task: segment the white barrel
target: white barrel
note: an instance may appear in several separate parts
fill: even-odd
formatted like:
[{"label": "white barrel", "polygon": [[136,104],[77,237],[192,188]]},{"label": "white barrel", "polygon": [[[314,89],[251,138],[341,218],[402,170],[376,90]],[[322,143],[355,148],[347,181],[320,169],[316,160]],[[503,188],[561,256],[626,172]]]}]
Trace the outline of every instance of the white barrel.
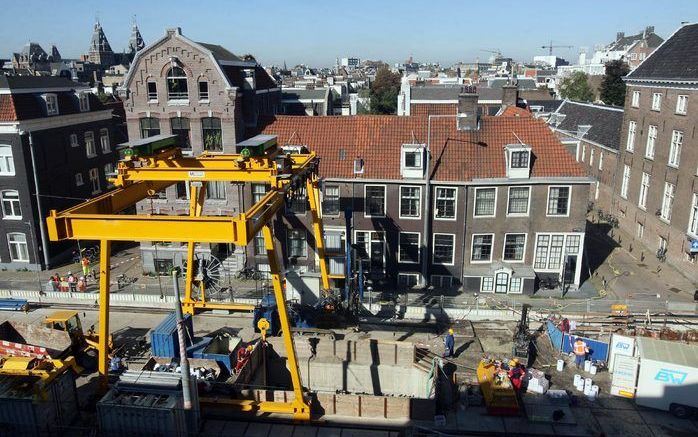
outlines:
[{"label": "white barrel", "polygon": [[591,385],[587,385],[585,384],[583,392],[585,396],[591,396],[592,392],[592,387]]},{"label": "white barrel", "polygon": [[562,372],[564,368],[564,360],[560,359],[558,359],[557,362],[556,370],[559,372]]},{"label": "white barrel", "polygon": [[577,374],[575,374],[574,377],[574,385],[576,386],[580,385],[579,384],[582,379],[581,375]]},{"label": "white barrel", "polygon": [[584,371],[589,373],[591,365],[591,361],[587,360],[585,360],[584,363]]},{"label": "white barrel", "polygon": [[584,388],[586,389],[588,386],[590,389],[593,384],[592,379],[590,378],[585,378],[584,381]]},{"label": "white barrel", "polygon": [[591,365],[590,368],[590,374],[592,375],[596,375],[597,371],[597,366],[595,365]]},{"label": "white barrel", "polygon": [[597,385],[592,385],[592,391],[594,395],[594,396],[598,396],[599,392],[599,386]]}]

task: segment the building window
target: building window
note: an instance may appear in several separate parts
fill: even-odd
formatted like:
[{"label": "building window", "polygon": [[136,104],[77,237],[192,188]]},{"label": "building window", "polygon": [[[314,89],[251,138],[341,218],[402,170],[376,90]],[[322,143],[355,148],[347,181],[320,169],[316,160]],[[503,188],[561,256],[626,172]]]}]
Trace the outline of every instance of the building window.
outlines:
[{"label": "building window", "polygon": [[364,171],[364,160],[360,158],[355,158],[354,161],[353,166],[355,175],[356,174],[362,174]]},{"label": "building window", "polygon": [[474,234],[473,236],[471,252],[471,261],[476,262],[490,262],[492,258],[492,251],[494,236],[493,234]]},{"label": "building window", "polygon": [[529,168],[529,151],[511,151],[511,168]]},{"label": "building window", "polygon": [[647,196],[649,188],[650,182],[650,174],[643,172],[642,174],[640,192],[639,196],[638,205],[641,209],[646,210],[646,206]]},{"label": "building window", "polygon": [[509,194],[507,212],[508,215],[528,215],[529,205],[530,187],[509,187]]},{"label": "building window", "polygon": [[226,200],[226,196],[225,189],[226,182],[222,181],[211,181],[206,184],[206,199],[215,200]]},{"label": "building window", "polygon": [[404,165],[406,169],[422,169],[422,164],[421,151],[417,150],[408,150],[404,152]]},{"label": "building window", "polygon": [[526,239],[526,234],[506,234],[505,238],[503,256],[503,261],[523,261],[524,259]]},{"label": "building window", "polygon": [[630,121],[628,125],[628,133],[626,146],[626,150],[632,152],[634,151],[634,146],[636,130],[636,122],[634,121]]},{"label": "building window", "polygon": [[92,190],[92,194],[96,194],[100,192],[101,191],[100,186],[99,176],[99,172],[97,168],[93,168],[89,170],[89,176],[91,184]]},{"label": "building window", "polygon": [[252,200],[253,204],[260,202],[267,192],[267,188],[266,185],[262,184],[253,184],[251,185],[252,195]]},{"label": "building window", "polygon": [[586,158],[586,144],[584,143],[582,143],[581,156],[581,162],[585,162]]},{"label": "building window", "polygon": [[601,171],[603,170],[603,163],[604,153],[605,152],[601,151],[599,157],[599,159],[598,170]]},{"label": "building window", "polygon": [[456,219],[456,198],[457,188],[437,187],[436,190],[434,217],[438,219]]},{"label": "building window", "polygon": [[359,248],[358,255],[359,259],[366,268],[366,271],[380,272],[384,272],[385,247],[384,234],[383,232],[361,231],[356,231],[355,237],[356,244]]},{"label": "building window", "polygon": [[417,286],[419,282],[419,274],[415,273],[398,273],[398,287],[404,287],[409,288]]},{"label": "building window", "polygon": [[681,150],[683,139],[683,132],[681,131],[673,130],[672,135],[672,139],[669,152],[668,164],[671,166],[678,167],[680,162],[680,158]]},{"label": "building window", "polygon": [[510,293],[522,293],[523,278],[514,278],[513,276],[510,280],[510,285],[509,289]]},{"label": "building window", "polygon": [[365,217],[375,217],[385,216],[385,200],[386,202],[385,194],[386,186],[381,186],[365,185]]},{"label": "building window", "polygon": [[187,78],[184,70],[179,67],[172,67],[167,74],[167,80],[168,100],[184,100],[188,99],[188,91]]},{"label": "building window", "polygon": [[325,248],[326,252],[336,254],[344,253],[345,251],[346,238],[345,237],[345,231],[341,230],[333,229],[325,229],[324,234]]},{"label": "building window", "polygon": [[15,176],[15,167],[14,165],[12,149],[10,145],[0,145],[0,175],[7,176]]},{"label": "building window", "polygon": [[288,257],[291,258],[306,257],[306,234],[305,230],[298,230],[294,229],[289,231],[288,238]]},{"label": "building window", "polygon": [[222,152],[223,150],[222,141],[221,118],[210,117],[202,118],[203,142],[204,150],[218,152]]},{"label": "building window", "polygon": [[175,193],[176,199],[181,200],[189,200],[189,196],[190,196],[187,182],[179,182],[175,184]]},{"label": "building window", "polygon": [[434,248],[433,259],[433,264],[440,264],[453,265],[454,261],[454,250],[455,236],[452,234],[434,234],[434,240],[433,244]]},{"label": "building window", "polygon": [[628,193],[630,177],[630,166],[626,165],[624,165],[624,169],[621,187],[621,196],[624,200],[628,198]]},{"label": "building window", "polygon": [[97,151],[95,142],[94,137],[94,133],[90,131],[91,132],[85,132],[84,137],[85,141],[86,153],[87,157],[90,158],[97,156]]},{"label": "building window", "polygon": [[631,106],[636,108],[639,107],[640,91],[633,91],[632,96],[631,102]]},{"label": "building window", "polygon": [[209,99],[209,95],[208,82],[204,81],[199,81],[198,84],[198,88],[199,100],[207,100]]},{"label": "building window", "polygon": [[662,94],[660,93],[653,93],[652,97],[652,101],[651,108],[654,111],[659,111],[661,110],[661,106]]},{"label": "building window", "polygon": [[649,125],[648,128],[648,135],[645,153],[645,157],[649,159],[654,159],[655,151],[655,147],[657,136],[657,126]]},{"label": "building window", "polygon": [[141,137],[146,138],[161,134],[160,133],[160,128],[159,119],[155,118],[141,118],[140,123]]},{"label": "building window", "polygon": [[453,286],[453,277],[449,275],[432,275],[430,281],[432,286],[437,289],[447,289]]},{"label": "building window", "polygon": [[549,189],[547,214],[550,216],[565,216],[569,214],[569,207],[570,187],[561,187],[551,186]]},{"label": "building window", "polygon": [[677,99],[676,109],[676,113],[678,114],[685,115],[687,112],[688,95],[679,95]]},{"label": "building window", "polygon": [[171,129],[171,133],[178,136],[179,138],[180,147],[183,149],[191,149],[190,134],[190,122],[189,118],[183,117],[174,117],[170,119]]},{"label": "building window", "polygon": [[487,277],[482,277],[481,290],[483,292],[490,292],[494,291],[494,277],[490,276],[485,276]]},{"label": "building window", "polygon": [[59,113],[58,105],[57,100],[57,96],[54,94],[44,94],[43,97],[45,101],[47,113],[48,116],[54,115],[58,115]]},{"label": "building window", "polygon": [[10,254],[11,260],[15,262],[29,262],[28,247],[25,233],[8,233],[7,235]]},{"label": "building window", "polygon": [[340,211],[340,187],[336,185],[325,185],[323,194],[322,205],[323,214],[329,216],[335,216],[339,215]]},{"label": "building window", "polygon": [[[562,264],[562,256],[565,243],[565,235],[545,234],[539,234],[537,240],[534,261],[534,269],[541,270],[551,270],[558,271]],[[580,247],[580,235],[567,235],[567,253],[573,255],[578,255]]]},{"label": "building window", "polygon": [[87,112],[90,110],[89,101],[89,95],[86,93],[81,93],[78,95],[79,103],[79,108],[81,112]]},{"label": "building window", "polygon": [[72,147],[79,147],[78,136],[77,134],[71,134],[69,138],[71,148]]},{"label": "building window", "polygon": [[667,249],[668,243],[667,239],[661,236],[659,238],[659,242],[658,247],[659,251],[666,253]]},{"label": "building window", "polygon": [[267,254],[264,237],[262,233],[259,233],[254,236],[253,242],[254,254],[258,256],[265,255]]},{"label": "building window", "polygon": [[698,238],[698,194],[694,193],[692,199],[692,204],[691,208],[689,224],[688,229],[688,233],[689,233]]},{"label": "building window", "polygon": [[675,192],[675,185],[665,181],[665,186],[660,214],[660,218],[667,222],[671,221],[672,210]]},{"label": "building window", "polygon": [[77,186],[81,186],[84,184],[83,179],[82,173],[79,173],[75,174],[75,185]]},{"label": "building window", "polygon": [[400,189],[400,217],[415,218],[419,218],[421,214],[420,206],[421,194],[421,187],[401,186]]},{"label": "building window", "polygon": [[103,153],[109,153],[111,150],[109,135],[108,129],[101,129],[100,132],[100,141],[101,149]]},{"label": "building window", "polygon": [[[104,169],[105,179],[111,177],[115,177],[115,173],[114,166],[112,163],[108,163],[104,165]],[[113,187],[113,184],[107,180],[107,185],[109,188]]]},{"label": "building window", "polygon": [[404,263],[419,263],[420,257],[420,234],[418,233],[401,232],[399,235],[399,240],[398,261]]},{"label": "building window", "polygon": [[148,82],[147,83],[147,94],[148,100],[153,101],[157,101],[158,99],[157,90],[157,86],[156,82],[150,81]]},{"label": "building window", "polygon": [[644,235],[644,224],[639,222],[637,222],[636,237],[641,240],[643,239]]},{"label": "building window", "polygon": [[0,193],[2,204],[3,219],[21,219],[22,215],[18,191],[14,190],[5,190]]},{"label": "building window", "polygon": [[590,157],[589,166],[593,168],[595,153],[595,149],[592,147],[590,151]]},{"label": "building window", "polygon": [[286,211],[289,213],[303,215],[307,212],[308,204],[308,200],[306,195],[298,193],[290,199],[290,203],[287,203],[287,207]]},{"label": "building window", "polygon": [[475,198],[474,217],[494,217],[496,208],[496,188],[475,188]]}]

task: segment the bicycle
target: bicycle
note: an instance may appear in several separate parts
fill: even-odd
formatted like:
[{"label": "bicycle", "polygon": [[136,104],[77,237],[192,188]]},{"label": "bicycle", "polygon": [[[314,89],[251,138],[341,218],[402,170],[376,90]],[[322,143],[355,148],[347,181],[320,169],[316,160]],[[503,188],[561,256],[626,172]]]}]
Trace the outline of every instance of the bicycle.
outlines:
[{"label": "bicycle", "polygon": [[244,268],[237,273],[235,277],[240,280],[254,280],[256,281],[262,279],[261,273],[253,267]]},{"label": "bicycle", "polygon": [[121,289],[131,284],[135,283],[138,279],[139,278],[134,277],[130,277],[123,273],[117,276],[117,289]]}]

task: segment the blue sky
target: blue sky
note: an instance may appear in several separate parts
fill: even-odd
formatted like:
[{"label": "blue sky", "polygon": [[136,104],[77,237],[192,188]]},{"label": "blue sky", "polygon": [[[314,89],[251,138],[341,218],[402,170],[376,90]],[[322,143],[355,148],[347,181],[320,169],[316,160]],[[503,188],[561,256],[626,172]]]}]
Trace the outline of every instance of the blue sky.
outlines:
[{"label": "blue sky", "polygon": [[94,22],[98,15],[113,49],[121,52],[127,45],[132,17],[134,13],[146,43],[159,38],[166,27],[179,26],[185,35],[195,40],[220,44],[237,54],[253,53],[262,64],[281,64],[284,60],[290,65],[303,62],[318,66],[332,66],[336,57],[357,56],[363,59],[381,59],[391,63],[403,60],[411,54],[417,61],[435,61],[448,64],[458,61],[486,60],[490,55],[482,49],[500,49],[506,55],[519,60],[530,60],[534,55],[548,53],[539,47],[552,39],[557,44],[574,45],[574,49],[559,49],[554,53],[572,60],[576,59],[579,47],[589,47],[614,40],[617,30],[635,34],[647,25],[654,25],[659,36],[666,37],[684,21],[698,21],[698,0],[647,0],[525,1],[369,0],[329,1],[214,0],[182,1],[129,0],[125,1],[40,0],[4,1],[1,5],[0,58],[5,58],[31,40],[40,43],[47,51],[54,42],[65,57],[76,57],[87,51]]}]

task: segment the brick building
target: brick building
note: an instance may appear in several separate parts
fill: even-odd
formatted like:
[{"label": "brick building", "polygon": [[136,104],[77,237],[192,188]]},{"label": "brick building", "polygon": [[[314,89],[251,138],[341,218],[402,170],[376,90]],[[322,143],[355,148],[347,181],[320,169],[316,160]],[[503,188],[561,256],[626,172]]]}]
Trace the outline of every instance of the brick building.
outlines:
[{"label": "brick building", "polygon": [[[275,81],[254,60],[242,59],[219,45],[197,42],[183,36],[179,28],[166,30],[165,36],[138,51],[119,93],[123,99],[129,138],[133,140],[159,134],[178,134],[185,152],[197,155],[203,153],[233,153],[235,144],[245,138],[251,129],[255,129],[260,116],[276,114],[280,106],[281,93]],[[186,184],[177,184],[158,194],[156,198],[141,202],[137,207],[139,212],[165,214],[181,214],[188,211],[188,194]],[[239,186],[225,183],[209,183],[207,189],[207,198],[204,215],[234,215],[240,212]],[[157,246],[143,242],[141,246],[145,271],[168,271],[172,265],[179,265],[186,257],[186,248],[177,244]],[[198,250],[227,260],[224,265],[231,270],[237,269],[242,262],[242,250],[224,245],[202,245]]]},{"label": "brick building", "polygon": [[[377,116],[333,117],[299,117],[277,116],[264,123],[261,133],[277,135],[280,145],[305,145],[321,157],[323,219],[331,273],[340,280],[343,274],[345,221],[343,212],[349,207],[353,212],[353,243],[357,244],[370,276],[382,278],[390,285],[406,288],[421,285],[425,279],[437,290],[462,285],[468,292],[533,293],[537,278],[549,276],[561,278],[563,266],[567,264],[566,280],[573,290],[581,279],[586,207],[590,180],[544,122],[530,116],[494,117],[477,117],[477,94],[460,94],[459,117]],[[289,205],[283,219],[277,221],[275,232],[284,247],[286,268],[302,275],[317,275],[307,201]],[[248,248],[250,258],[264,264],[262,239]],[[254,185],[246,189],[247,204],[263,196],[265,187]],[[431,155],[428,176],[425,171],[427,147]]]},{"label": "brick building", "polygon": [[698,139],[695,132],[696,119],[698,113],[698,74],[695,67],[698,62],[698,24],[688,24],[681,27],[632,72],[624,78],[627,85],[624,120],[616,188],[617,208],[620,224],[635,239],[625,242],[641,249],[647,258],[665,258],[691,279],[698,280],[698,274],[696,250],[698,237]]},{"label": "brick building", "polygon": [[62,210],[103,192],[110,188],[105,177],[113,171],[117,158],[113,145],[125,139],[121,137],[111,110],[107,108],[90,92],[90,88],[60,77],[16,76],[0,76],[0,196],[2,215],[0,222],[0,267],[12,269],[44,269],[63,261],[77,248],[73,242],[50,243],[42,223],[51,209]]}]

